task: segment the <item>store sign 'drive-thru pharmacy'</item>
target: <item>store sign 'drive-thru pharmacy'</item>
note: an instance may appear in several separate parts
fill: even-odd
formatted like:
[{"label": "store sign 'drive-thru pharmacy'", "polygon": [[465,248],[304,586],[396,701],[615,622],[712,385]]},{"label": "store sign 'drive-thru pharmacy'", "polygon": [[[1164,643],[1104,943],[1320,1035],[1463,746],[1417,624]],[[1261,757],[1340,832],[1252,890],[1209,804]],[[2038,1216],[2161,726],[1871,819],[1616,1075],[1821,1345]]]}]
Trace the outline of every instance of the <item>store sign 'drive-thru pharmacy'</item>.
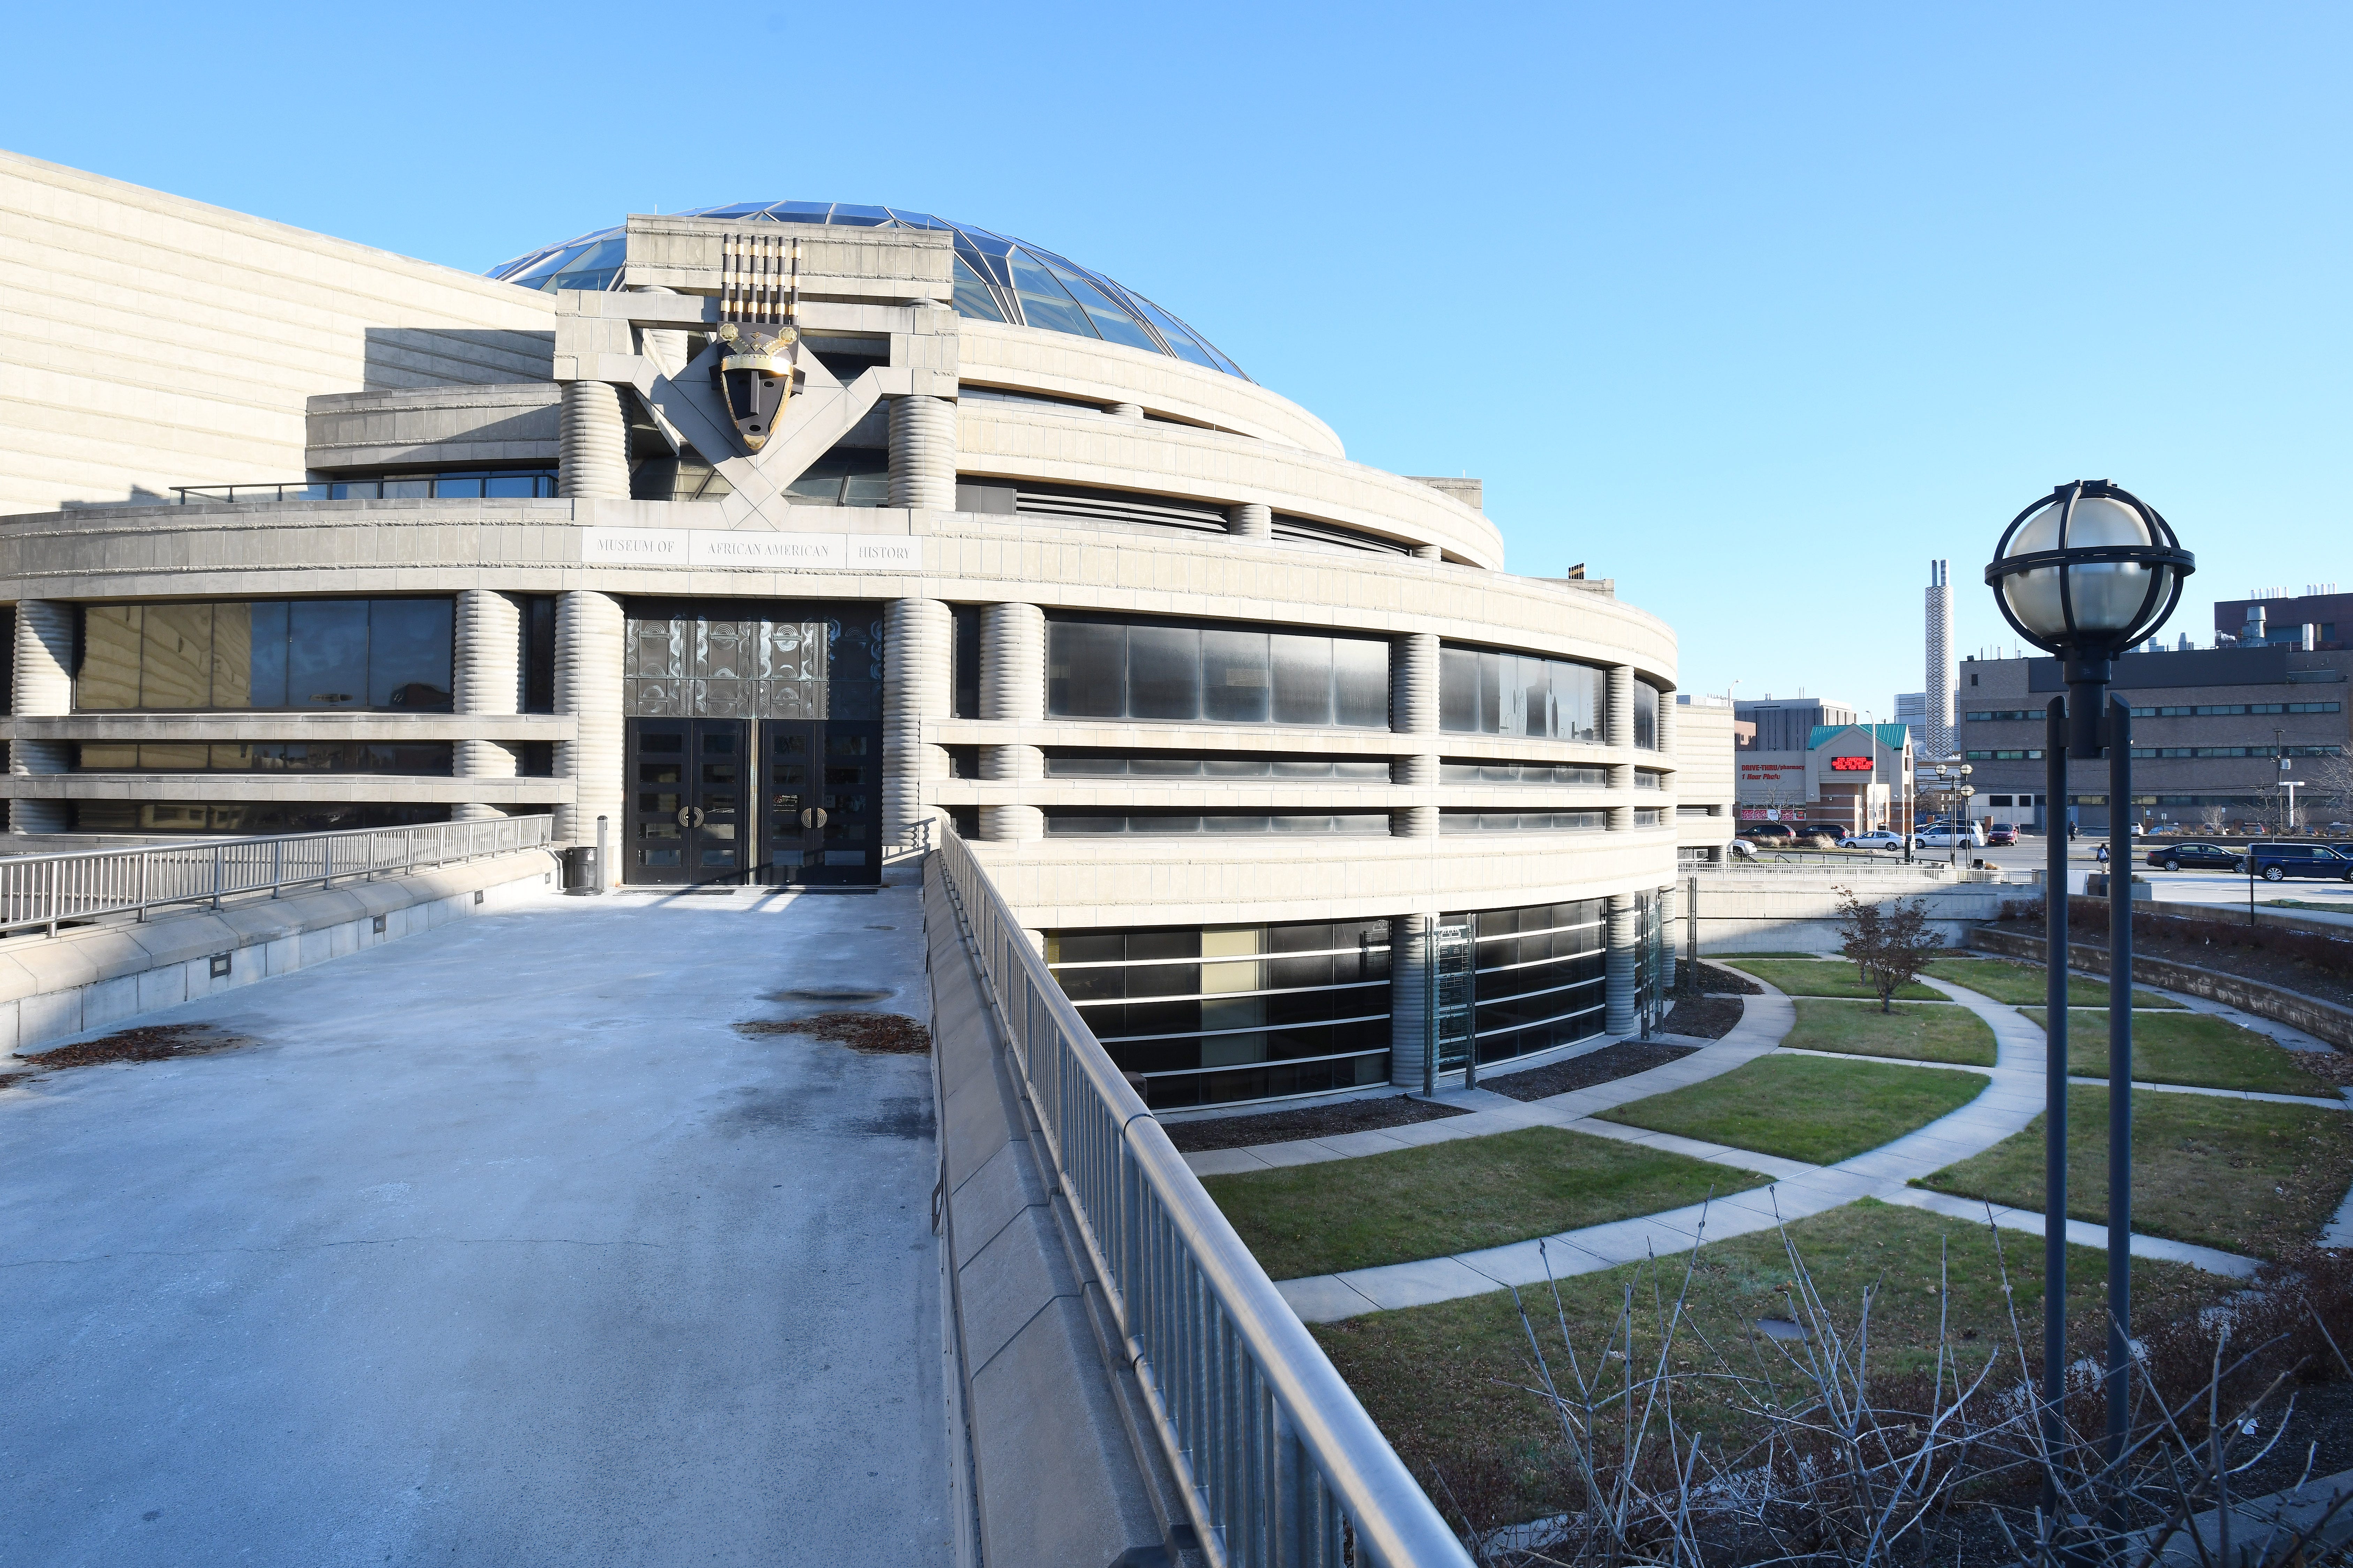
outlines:
[{"label": "store sign 'drive-thru pharmacy'", "polygon": [[923,541],[909,535],[593,527],[581,530],[581,561],[590,565],[698,567],[737,567],[765,570],[923,570]]}]

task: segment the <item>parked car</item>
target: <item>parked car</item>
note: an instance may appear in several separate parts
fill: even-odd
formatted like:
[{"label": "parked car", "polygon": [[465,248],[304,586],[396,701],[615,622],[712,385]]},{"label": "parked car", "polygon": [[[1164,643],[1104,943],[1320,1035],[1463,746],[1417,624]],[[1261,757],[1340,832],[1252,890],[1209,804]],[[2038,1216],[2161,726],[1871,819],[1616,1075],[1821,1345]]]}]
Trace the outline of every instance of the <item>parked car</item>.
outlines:
[{"label": "parked car", "polygon": [[1833,845],[1852,834],[1852,829],[1845,824],[1831,822],[1809,822],[1801,825],[1799,831],[1800,836],[1820,836],[1828,838]]},{"label": "parked car", "polygon": [[1725,860],[1737,860],[1753,858],[1757,853],[1756,848],[1751,842],[1736,837],[1725,843]]},{"label": "parked car", "polygon": [[2313,843],[2260,842],[2250,844],[2236,869],[2259,874],[2266,881],[2276,882],[2291,877],[2319,877],[2353,882],[2353,855]]},{"label": "parked car", "polygon": [[1770,821],[1753,823],[1739,830],[1737,836],[1754,842],[1784,843],[1795,838],[1797,830],[1792,824]]},{"label": "parked car", "polygon": [[1994,822],[1987,832],[1985,842],[1988,846],[2014,845],[2018,842],[2018,835],[2013,824],[2003,822]]},{"label": "parked car", "polygon": [[2193,842],[2163,845],[2147,852],[2147,863],[2152,867],[2170,871],[2179,871],[2185,867],[2205,870],[2236,870],[2240,868],[2241,853],[2236,848],[2207,842]]},{"label": "parked car", "polygon": [[1915,849],[1964,847],[1983,848],[1986,842],[1982,830],[1973,823],[1933,823],[1915,834],[1913,844]]},{"label": "parked car", "polygon": [[1904,842],[1902,836],[1887,830],[1876,830],[1872,832],[1849,835],[1839,841],[1838,847],[1851,849],[1895,851],[1901,849]]}]

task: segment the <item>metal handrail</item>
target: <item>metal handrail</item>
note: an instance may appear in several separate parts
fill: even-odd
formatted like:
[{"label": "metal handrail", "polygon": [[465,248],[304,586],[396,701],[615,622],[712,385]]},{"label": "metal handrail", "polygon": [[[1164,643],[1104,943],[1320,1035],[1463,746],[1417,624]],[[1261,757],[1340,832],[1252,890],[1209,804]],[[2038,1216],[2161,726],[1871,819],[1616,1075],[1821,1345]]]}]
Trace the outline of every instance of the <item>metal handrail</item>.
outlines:
[{"label": "metal handrail", "polygon": [[214,840],[0,857],[0,934],[41,927],[53,937],[61,924],[130,913],[143,920],[151,911],[174,905],[204,904],[217,909],[225,898],[266,892],[274,897],[289,888],[403,872],[549,846],[553,819],[545,814],[400,827]]},{"label": "metal handrail", "polygon": [[966,843],[943,822],[938,851],[946,888],[973,948],[1066,1197],[1204,1548],[1217,1568],[1332,1568],[1353,1561],[1393,1568],[1469,1568],[1465,1550],[1069,1001]]}]

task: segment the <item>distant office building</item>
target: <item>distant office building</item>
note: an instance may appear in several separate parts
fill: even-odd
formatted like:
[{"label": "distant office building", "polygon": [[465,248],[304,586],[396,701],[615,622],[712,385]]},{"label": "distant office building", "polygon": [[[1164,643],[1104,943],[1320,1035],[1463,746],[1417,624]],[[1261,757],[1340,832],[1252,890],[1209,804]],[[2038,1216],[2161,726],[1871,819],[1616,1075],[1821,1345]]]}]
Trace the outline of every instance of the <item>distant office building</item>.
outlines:
[{"label": "distant office building", "polygon": [[1926,739],[1926,692],[1897,693],[1894,699],[1894,712],[1895,722],[1905,725],[1908,731],[1915,749],[1924,755],[1929,753]]},{"label": "distant office building", "polygon": [[1947,756],[1953,747],[1954,699],[1956,678],[1951,594],[1947,559],[1931,560],[1931,579],[1925,595],[1925,710],[1919,739],[1927,754],[1938,757]]},{"label": "distant office building", "polygon": [[2334,582],[2307,585],[2303,594],[2291,596],[2284,587],[2255,590],[2246,599],[2217,601],[2214,606],[2214,630],[2219,646],[2279,646],[2323,651],[2341,650],[2353,641],[2353,594],[2338,593]]},{"label": "distant office building", "polygon": [[1852,707],[1823,699],[1795,698],[1741,700],[1735,704],[1736,720],[1755,725],[1754,736],[1741,740],[1741,748],[1777,751],[1804,751],[1810,733],[1819,726],[1852,725],[1860,716]]},{"label": "distant office building", "polygon": [[[2218,828],[2245,823],[2279,831],[2286,777],[2327,789],[2325,759],[2345,757],[2348,740],[2347,676],[2353,672],[2353,652],[2273,645],[2126,654],[2116,662],[2115,688],[2134,709],[2134,814],[2146,823]],[[2050,820],[2043,746],[2047,704],[2064,690],[2056,659],[2021,658],[1963,662],[1959,737],[1977,789],[1976,816],[2040,827]],[[2105,761],[2078,761],[2063,808],[2084,830],[2104,830],[2109,822]],[[2343,820],[2351,802],[2299,795],[2298,818],[2306,822]]]}]

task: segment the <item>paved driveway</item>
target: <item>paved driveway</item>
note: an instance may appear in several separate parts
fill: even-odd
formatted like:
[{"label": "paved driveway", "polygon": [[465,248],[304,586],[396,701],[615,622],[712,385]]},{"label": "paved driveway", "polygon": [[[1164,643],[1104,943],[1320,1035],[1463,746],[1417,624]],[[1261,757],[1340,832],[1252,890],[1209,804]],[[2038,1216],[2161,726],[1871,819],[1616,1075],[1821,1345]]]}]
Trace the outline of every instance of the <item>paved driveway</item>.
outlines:
[{"label": "paved driveway", "polygon": [[899,993],[878,1006],[927,1017],[915,889],[864,896],[545,899],[137,1021],[210,1020],[250,1033],[257,1044],[206,1058],[58,1071],[0,1094],[0,1471],[8,1478],[0,1559],[14,1564],[586,1564],[937,1563],[949,1554],[936,1262],[927,1205],[936,1170],[926,1060],[859,1055],[796,1035],[744,1037],[731,1023],[818,1011],[822,1004],[764,999],[793,987],[869,986]]}]

